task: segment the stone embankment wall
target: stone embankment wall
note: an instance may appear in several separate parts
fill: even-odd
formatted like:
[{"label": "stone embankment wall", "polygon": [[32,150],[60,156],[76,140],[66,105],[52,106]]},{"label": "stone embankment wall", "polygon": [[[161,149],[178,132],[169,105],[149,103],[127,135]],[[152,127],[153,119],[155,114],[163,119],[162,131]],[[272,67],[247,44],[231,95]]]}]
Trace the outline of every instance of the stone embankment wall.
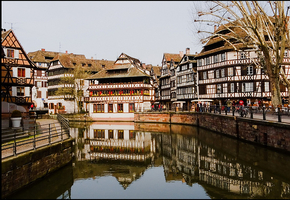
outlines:
[{"label": "stone embankment wall", "polygon": [[36,150],[21,154],[15,157],[7,158],[2,160],[2,192],[1,196],[4,198],[9,195],[21,188],[38,179],[64,166],[72,161],[73,145],[74,139],[70,139],[65,141],[48,146],[37,149]]},{"label": "stone embankment wall", "polygon": [[169,112],[163,113],[154,112],[150,113],[135,113],[134,122],[140,122],[163,123],[180,124],[193,125],[208,129],[216,132],[240,139],[254,143],[281,150],[286,152],[290,152],[290,124],[275,122],[246,118],[230,116],[231,115],[221,115],[210,113],[173,113]]}]

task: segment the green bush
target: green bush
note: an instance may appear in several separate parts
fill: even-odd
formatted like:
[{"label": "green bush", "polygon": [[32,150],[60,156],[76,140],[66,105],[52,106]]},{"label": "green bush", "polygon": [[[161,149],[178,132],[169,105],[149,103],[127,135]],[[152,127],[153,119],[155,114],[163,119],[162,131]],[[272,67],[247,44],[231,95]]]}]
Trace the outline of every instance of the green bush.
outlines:
[{"label": "green bush", "polygon": [[11,115],[11,117],[22,117],[22,113],[18,110],[14,110]]}]

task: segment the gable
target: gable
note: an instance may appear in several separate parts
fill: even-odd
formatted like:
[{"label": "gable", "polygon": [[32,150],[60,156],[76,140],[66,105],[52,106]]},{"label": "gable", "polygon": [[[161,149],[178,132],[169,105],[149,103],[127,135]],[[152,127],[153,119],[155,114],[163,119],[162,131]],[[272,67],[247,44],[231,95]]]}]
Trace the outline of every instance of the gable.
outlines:
[{"label": "gable", "polygon": [[2,32],[1,34],[1,38],[2,46],[4,53],[4,58],[9,59],[14,59],[14,63],[20,65],[24,65],[28,67],[36,67],[34,63],[29,59],[26,53],[22,47],[20,43],[16,37],[13,31],[10,28],[10,30]]}]

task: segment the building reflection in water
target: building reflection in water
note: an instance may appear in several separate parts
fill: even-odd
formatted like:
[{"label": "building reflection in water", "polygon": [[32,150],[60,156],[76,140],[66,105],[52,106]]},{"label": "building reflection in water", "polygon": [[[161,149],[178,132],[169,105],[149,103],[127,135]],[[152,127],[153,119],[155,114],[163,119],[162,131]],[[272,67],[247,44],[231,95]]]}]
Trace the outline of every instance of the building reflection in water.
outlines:
[{"label": "building reflection in water", "polygon": [[165,178],[167,182],[174,181],[181,181],[191,186],[194,182],[203,186],[211,198],[290,198],[290,175],[289,170],[290,162],[289,155],[277,152],[233,139],[206,130],[191,126],[171,125],[167,125],[161,124],[159,129],[157,124],[148,124],[124,122],[120,123],[99,123],[95,122],[86,128],[75,128],[71,132],[76,139],[77,144],[76,153],[76,160],[74,170],[74,179],[111,175],[114,176],[125,189],[135,180],[141,177],[148,167],[163,165]]}]

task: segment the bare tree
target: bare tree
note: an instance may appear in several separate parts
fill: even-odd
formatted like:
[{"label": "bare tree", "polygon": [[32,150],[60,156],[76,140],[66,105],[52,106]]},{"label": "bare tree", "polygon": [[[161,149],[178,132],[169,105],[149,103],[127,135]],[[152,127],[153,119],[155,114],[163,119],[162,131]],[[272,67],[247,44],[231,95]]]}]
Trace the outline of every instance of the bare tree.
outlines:
[{"label": "bare tree", "polygon": [[[85,88],[84,80],[90,76],[92,72],[86,70],[82,67],[78,65],[76,67],[68,70],[60,80],[60,85],[63,85],[63,87],[59,87],[57,91],[56,90],[56,95],[60,95],[64,96],[65,99],[71,99],[77,104],[78,112],[80,112],[82,107],[81,106],[81,101],[84,96],[83,92]],[[76,107],[75,105],[74,108]]]},{"label": "bare tree", "polygon": [[[289,17],[287,17],[289,6],[285,9],[285,5],[284,1],[269,1],[265,2],[249,1],[226,1],[211,1],[209,5],[205,8],[200,7],[200,2],[194,13],[194,22],[201,26],[196,28],[198,33],[203,34],[201,40],[204,44],[215,37],[221,38],[229,44],[233,49],[238,50],[241,48],[247,48],[252,50],[261,55],[255,64],[264,70],[269,79],[270,85],[272,103],[274,107],[281,104],[281,100],[280,83],[283,83],[288,89],[288,95],[290,91],[290,83],[283,69],[282,65],[285,64],[284,56],[285,48],[289,48],[290,43],[289,24]],[[209,27],[214,25],[219,27],[218,31],[212,31],[206,29]],[[206,27],[201,25],[204,23],[208,26]],[[227,30],[226,33],[220,30]]]}]

